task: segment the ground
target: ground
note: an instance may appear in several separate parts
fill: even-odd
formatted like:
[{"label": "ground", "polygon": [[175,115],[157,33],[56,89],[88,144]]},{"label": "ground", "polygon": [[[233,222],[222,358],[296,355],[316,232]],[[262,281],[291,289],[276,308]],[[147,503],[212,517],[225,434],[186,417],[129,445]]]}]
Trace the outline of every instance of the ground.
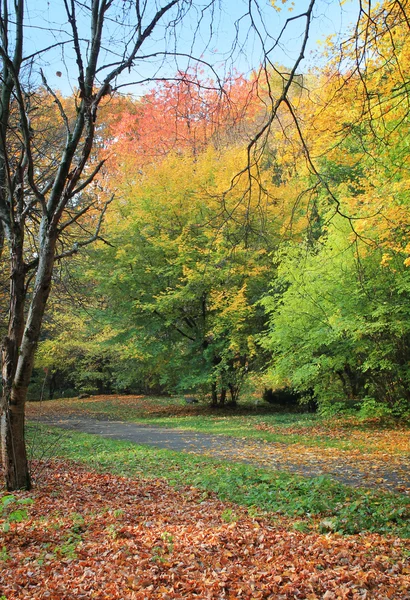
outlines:
[{"label": "ground", "polygon": [[[96,598],[100,600],[165,598],[238,599],[399,599],[410,600],[410,511],[408,479],[409,431],[405,426],[347,419],[326,421],[311,415],[292,415],[246,407],[234,413],[210,413],[206,406],[186,406],[179,399],[102,398],[29,404],[28,418],[65,422],[90,422],[109,434],[107,438],[59,429],[38,421],[28,427],[34,488],[29,492],[18,492],[3,511],[0,550],[0,600]],[[113,439],[110,426],[120,430],[137,428],[152,438],[153,426],[160,437],[173,441],[188,440],[188,452]],[[369,476],[346,484],[345,478],[367,470]],[[21,506],[21,522],[13,522],[11,511]],[[32,504],[16,504],[31,498]]]},{"label": "ground", "polygon": [[163,481],[132,480],[107,474],[95,474],[82,467],[54,461],[42,473],[41,482],[30,495],[35,500],[24,523],[14,524],[3,540],[3,560],[0,564],[0,587],[7,600],[28,599],[68,600],[73,598],[118,599],[194,598],[209,599],[320,599],[410,598],[410,569],[407,561],[410,551],[410,542],[376,535],[353,536],[306,534],[293,530],[287,518],[254,518],[245,510],[192,487],[172,488]]},{"label": "ground", "polygon": [[[202,453],[229,460],[242,461],[270,468],[298,473],[305,476],[316,476],[326,474],[349,485],[376,487],[388,491],[410,493],[410,428],[398,423],[382,426],[375,420],[360,421],[352,418],[325,420],[310,414],[288,414],[286,420],[282,412],[276,412],[269,406],[246,405],[236,411],[210,411],[207,404],[188,406],[178,398],[148,398],[139,396],[117,397],[98,396],[82,400],[56,401],[28,404],[28,418],[41,419],[60,426],[74,429],[171,449]],[[152,430],[130,425],[129,422],[155,426]],[[122,425],[116,421],[128,421],[128,425]],[[172,432],[164,430],[164,426],[176,430]],[[219,434],[212,437],[202,434]],[[189,431],[190,435],[185,434],[180,430]]]},{"label": "ground", "polygon": [[408,456],[396,455],[386,452],[360,453],[359,449],[350,451],[326,447],[307,447],[299,443],[272,442],[268,443],[263,440],[215,435],[127,422],[109,421],[79,413],[56,417],[43,415],[41,422],[65,429],[95,434],[114,439],[131,441],[135,443],[173,450],[205,455],[237,462],[243,462],[271,469],[296,473],[308,477],[320,476],[325,474],[347,485],[367,487],[374,487],[388,491],[410,492],[410,460]]}]

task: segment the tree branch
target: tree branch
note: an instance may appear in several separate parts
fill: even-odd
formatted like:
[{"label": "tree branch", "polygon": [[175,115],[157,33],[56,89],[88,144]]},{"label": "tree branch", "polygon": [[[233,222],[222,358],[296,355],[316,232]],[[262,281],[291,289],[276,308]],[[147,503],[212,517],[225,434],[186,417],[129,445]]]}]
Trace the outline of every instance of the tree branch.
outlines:
[{"label": "tree branch", "polygon": [[73,197],[85,189],[94,179],[101,169],[102,167],[105,163],[107,159],[104,159],[100,161],[96,167],[88,177],[76,188],[71,192],[69,198]]}]

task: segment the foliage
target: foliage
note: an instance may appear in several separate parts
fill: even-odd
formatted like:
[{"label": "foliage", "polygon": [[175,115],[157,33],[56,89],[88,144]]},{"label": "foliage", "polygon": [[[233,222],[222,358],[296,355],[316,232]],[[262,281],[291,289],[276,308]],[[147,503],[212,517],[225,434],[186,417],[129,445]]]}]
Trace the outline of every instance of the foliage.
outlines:
[{"label": "foliage", "polygon": [[70,311],[64,317],[50,311],[57,327],[50,327],[38,353],[37,366],[59,374],[68,388],[88,392],[122,392],[173,391],[211,395],[214,405],[230,397],[234,404],[244,387],[287,389],[306,406],[318,402],[324,415],[348,409],[361,411],[362,417],[405,416],[409,413],[408,211],[408,101],[409,35],[405,11],[398,2],[386,2],[374,8],[370,20],[363,12],[356,34],[339,46],[329,39],[325,49],[326,65],[294,78],[287,99],[254,148],[253,144],[269,102],[280,97],[286,80],[284,67],[270,65],[262,77],[237,75],[226,81],[227,93],[219,97],[214,83],[194,69],[178,73],[175,81],[162,82],[138,99],[109,100],[103,107],[102,127],[107,145],[99,150],[113,157],[106,170],[107,181],[114,181],[117,195],[98,249],[84,255],[77,277],[88,298],[86,310]]},{"label": "foliage", "polygon": [[[300,214],[289,206],[289,188],[283,194],[279,187],[281,168],[276,164],[274,143],[269,145],[261,169],[256,165],[247,170],[247,152],[244,144],[255,131],[263,102],[255,92],[255,82],[239,76],[229,82],[227,93],[218,99],[214,84],[189,72],[179,81],[159,85],[138,102],[116,103],[102,122],[110,133],[109,152],[116,158],[109,163],[109,179],[116,180],[117,198],[106,221],[104,242],[94,253],[87,253],[76,271],[80,287],[88,291],[87,311],[69,310],[63,317],[53,310],[48,314],[55,323],[48,328],[37,357],[37,366],[65,379],[68,387],[88,391],[125,391],[172,390],[212,394],[213,403],[224,403],[227,394],[234,405],[247,375],[262,365],[266,357],[255,345],[255,335],[264,327],[265,317],[258,302],[267,286],[272,264],[269,254],[277,245],[283,228],[290,222],[298,229]],[[282,81],[275,72],[270,83],[273,88],[282,89]],[[271,168],[279,172],[272,178]]]},{"label": "foliage", "polygon": [[9,533],[11,523],[19,523],[28,518],[28,513],[26,508],[24,507],[33,503],[32,498],[17,498],[13,495],[5,495],[0,498],[0,517],[3,522],[2,528],[5,533]]},{"label": "foliage", "polygon": [[109,151],[115,150],[115,159],[109,163],[111,169],[115,166],[119,176],[123,179],[126,171],[130,174],[139,170],[144,170],[149,165],[159,163],[170,154],[177,152],[197,156],[210,147],[219,148],[236,145],[250,138],[255,128],[254,116],[263,105],[256,93],[256,82],[237,74],[219,82],[208,80],[198,68],[192,68],[184,72],[178,72],[173,79],[156,85],[140,99],[125,107],[114,115],[108,114],[110,138]]},{"label": "foliage", "polygon": [[328,228],[327,234],[315,248],[290,248],[284,252],[279,270],[279,276],[287,290],[279,296],[268,296],[264,303],[271,316],[270,330],[262,342],[274,351],[274,363],[269,372],[274,382],[287,382],[300,391],[313,391],[323,410],[336,410],[347,402],[352,407],[363,402],[363,410],[378,417],[378,406],[398,415],[404,415],[409,409],[408,385],[410,373],[408,367],[409,314],[408,303],[410,280],[407,268],[397,259],[386,265],[381,263],[382,251],[370,250],[359,240],[349,240],[348,222],[334,219]]},{"label": "foliage", "polygon": [[[222,390],[230,389],[232,400],[236,401],[242,377],[251,367],[255,354],[254,334],[261,326],[263,315],[256,303],[266,285],[268,268],[270,261],[263,243],[256,233],[260,227],[256,214],[249,223],[244,207],[233,208],[247,193],[245,180],[238,183],[233,196],[225,197],[222,191],[228,188],[230,179],[240,167],[241,156],[236,148],[220,154],[211,149],[199,156],[171,155],[153,168],[146,167],[144,173],[127,186],[127,194],[119,200],[109,219],[117,223],[109,238],[110,245],[99,248],[94,257],[94,265],[85,275],[96,281],[106,307],[102,318],[113,346],[118,347],[120,355],[139,360],[149,372],[151,379],[160,383],[170,390],[206,390],[218,386]],[[225,214],[236,209],[237,224],[229,220]],[[101,263],[106,266],[101,273]]]},{"label": "foliage", "polygon": [[[40,345],[36,360],[36,368],[47,385],[48,397],[51,398],[57,394],[68,396],[81,394],[134,391],[139,392],[143,390],[143,375],[138,379],[141,369],[137,362],[125,357],[120,344],[111,345],[106,342],[112,338],[112,331],[109,326],[99,329],[91,314],[95,307],[88,307],[84,310],[81,306],[76,308],[70,307],[64,312],[57,312],[54,307],[51,311],[51,321],[45,327],[45,338]],[[33,384],[31,391],[32,398],[37,400],[40,394]]]},{"label": "foliage", "polygon": [[[408,415],[410,404],[409,388],[408,239],[409,215],[408,180],[408,85],[403,73],[408,72],[409,58],[408,51],[409,31],[401,8],[394,2],[375,7],[367,30],[365,15],[356,36],[342,44],[341,51],[329,41],[327,66],[310,79],[311,93],[308,99],[304,98],[294,108],[302,124],[290,134],[291,140],[302,134],[309,159],[296,158],[297,177],[304,180],[304,190],[312,189],[310,221],[303,242],[283,244],[275,259],[279,271],[271,279],[271,291],[261,303],[270,314],[269,331],[260,338],[262,345],[273,354],[271,363],[267,368],[267,382],[274,387],[289,385],[301,393],[314,394],[324,414],[359,408],[364,416]],[[319,177],[321,187],[314,185],[313,177]]]}]

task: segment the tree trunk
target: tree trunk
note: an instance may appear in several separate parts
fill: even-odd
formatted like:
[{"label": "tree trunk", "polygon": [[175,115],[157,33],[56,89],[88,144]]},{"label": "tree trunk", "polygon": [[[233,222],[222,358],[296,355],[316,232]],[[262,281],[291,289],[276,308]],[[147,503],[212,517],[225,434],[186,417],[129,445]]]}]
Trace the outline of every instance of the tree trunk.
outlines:
[{"label": "tree trunk", "polygon": [[[6,486],[9,491],[23,488],[30,489],[31,485],[29,469],[25,444],[25,426],[24,419],[26,398],[33,367],[35,352],[40,333],[44,313],[51,286],[56,237],[44,225],[42,229],[41,251],[35,284],[29,311],[23,333],[14,339],[6,338],[3,347],[3,386],[1,436],[2,458],[5,471]],[[10,323],[14,322],[14,332],[19,329],[12,303],[10,315]],[[20,301],[24,303],[24,299],[17,298],[16,306],[20,307]],[[20,315],[24,325],[24,314]]]},{"label": "tree trunk", "polygon": [[231,397],[231,402],[230,402],[232,406],[236,406],[239,393],[239,386],[236,386],[232,384],[229,384],[230,393]]},{"label": "tree trunk", "polygon": [[3,340],[2,349],[2,386],[1,411],[1,424],[0,431],[2,460],[5,473],[6,486],[9,491],[22,488],[30,489],[31,485],[25,445],[24,417],[25,395],[19,394],[14,387],[14,383],[19,357],[19,351],[24,329],[25,276],[23,252],[24,240],[24,231],[16,224],[13,233],[13,238],[10,251],[10,296],[8,334]]},{"label": "tree trunk", "polygon": [[57,386],[57,375],[58,371],[52,371],[52,372],[49,378],[49,400],[53,399]]},{"label": "tree trunk", "polygon": [[[2,223],[0,219],[0,260],[2,255],[4,247],[5,237],[4,228]],[[1,181],[1,176],[0,179]]]},{"label": "tree trunk", "polygon": [[31,487],[31,481],[27,458],[25,442],[25,424],[24,409],[25,403],[18,400],[9,402],[1,417],[2,460],[5,473],[5,481],[7,490],[11,491],[19,489],[24,489],[29,490]]},{"label": "tree trunk", "polygon": [[216,407],[218,403],[217,387],[216,382],[212,382],[211,393],[211,405],[212,407]]},{"label": "tree trunk", "polygon": [[222,406],[222,408],[225,404],[226,396],[226,388],[222,388],[221,390],[220,397],[220,406]]}]

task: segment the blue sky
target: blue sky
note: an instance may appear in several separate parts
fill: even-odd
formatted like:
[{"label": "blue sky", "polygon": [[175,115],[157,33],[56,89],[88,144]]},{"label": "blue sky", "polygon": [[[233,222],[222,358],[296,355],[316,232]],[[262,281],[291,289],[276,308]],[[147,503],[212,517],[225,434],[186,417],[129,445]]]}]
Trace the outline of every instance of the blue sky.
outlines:
[{"label": "blue sky", "polygon": [[[165,29],[159,28],[145,48],[145,52],[158,52],[175,45],[180,52],[192,53],[212,63],[222,76],[233,66],[238,72],[247,73],[258,67],[263,55],[261,37],[266,47],[272,47],[286,19],[305,12],[309,0],[294,0],[293,5],[290,0],[283,4],[281,0],[276,0],[281,9],[278,13],[270,4],[269,0],[259,0],[260,15],[255,11],[253,15],[258,29],[258,34],[249,30],[249,17],[240,18],[247,12],[248,0],[221,0],[221,10],[216,11],[213,22],[214,36],[210,39],[210,19],[204,16],[200,30],[192,47],[193,34],[197,27],[200,13],[195,11],[178,27],[176,37],[170,37],[164,46]],[[359,0],[349,0],[341,6],[338,0],[316,0],[314,15],[308,49],[302,70],[306,70],[320,60],[318,56],[319,42],[328,35],[344,33],[357,16]],[[31,26],[30,35],[26,42],[26,54],[67,38],[64,33],[67,26],[63,0],[26,0],[27,23]],[[44,55],[41,65],[51,86],[68,94],[76,84],[76,68],[72,48],[68,45],[53,50]],[[270,55],[271,62],[291,66],[299,52],[306,19],[301,18],[291,22],[280,43]],[[178,67],[185,68],[187,63],[184,59],[170,61],[159,70],[159,61],[137,60],[134,71],[127,75],[128,81],[136,81],[156,75],[172,76]],[[139,95],[144,92],[144,86],[134,86],[127,90]],[[86,39],[85,19],[80,17],[79,24],[82,36]],[[121,29],[112,23],[112,34],[117,36]],[[237,30],[239,37],[237,46],[232,50],[232,44]],[[160,0],[148,0],[148,6],[154,7]],[[108,50],[116,49],[107,42]]]}]

